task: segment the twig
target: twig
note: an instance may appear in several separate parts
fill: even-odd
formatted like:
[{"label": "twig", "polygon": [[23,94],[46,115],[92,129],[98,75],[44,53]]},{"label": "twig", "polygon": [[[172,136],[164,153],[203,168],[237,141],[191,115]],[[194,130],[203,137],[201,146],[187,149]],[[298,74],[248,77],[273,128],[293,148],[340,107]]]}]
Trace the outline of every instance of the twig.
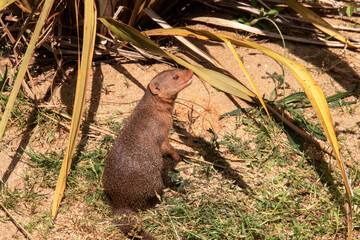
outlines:
[{"label": "twig", "polygon": [[114,12],[113,19],[117,19],[118,17],[118,16],[123,9],[127,9],[123,6],[119,6],[115,13]]},{"label": "twig", "polygon": [[220,168],[227,170],[235,171],[241,173],[243,173],[235,168],[232,168],[218,164],[209,162],[196,158],[185,155],[181,155],[181,154],[179,155],[183,157],[183,158],[187,158],[186,159],[196,163],[201,163],[209,165]]},{"label": "twig", "polygon": [[236,158],[231,158],[223,157],[225,160],[233,162],[248,162],[257,161],[257,159],[252,159]]},{"label": "twig", "polygon": [[8,36],[12,44],[16,43],[15,42],[15,40],[8,28],[7,29],[8,23],[6,24],[5,25],[2,19],[3,14],[0,14],[0,24],[2,25],[6,35]]},{"label": "twig", "polygon": [[[23,88],[27,94],[32,100],[36,100],[36,97],[32,90],[31,90],[25,80],[23,80],[22,83],[21,82]],[[30,82],[33,89],[34,89],[34,82],[29,70],[28,68],[26,71]]]},{"label": "twig", "polygon": [[174,142],[179,143],[177,144],[181,144],[185,146],[189,147],[199,152],[203,152],[203,150],[192,146],[180,141],[170,137],[168,138]]},{"label": "twig", "polygon": [[50,116],[46,114],[42,113],[40,114],[49,119],[50,119],[50,120],[55,122],[65,128],[69,131],[70,130],[70,126]]},{"label": "twig", "polygon": [[0,205],[0,206],[7,215],[11,220],[16,227],[22,232],[27,239],[34,240],[30,234],[20,225],[12,215],[5,207],[1,202]]},{"label": "twig", "polygon": [[344,26],[332,25],[332,27],[338,30],[348,31],[355,32],[360,32],[360,28],[356,28],[348,27]]},{"label": "twig", "polygon": [[[83,124],[88,125],[91,130],[100,132],[100,133],[109,135],[114,136],[117,134],[115,132],[108,129],[100,128],[102,127],[95,126],[89,123],[83,122]],[[40,114],[51,120],[59,124],[69,130],[70,128],[69,126],[54,118],[44,113],[42,113]],[[72,119],[68,116],[64,115],[64,114],[53,111],[55,113],[69,120],[71,120]]]}]

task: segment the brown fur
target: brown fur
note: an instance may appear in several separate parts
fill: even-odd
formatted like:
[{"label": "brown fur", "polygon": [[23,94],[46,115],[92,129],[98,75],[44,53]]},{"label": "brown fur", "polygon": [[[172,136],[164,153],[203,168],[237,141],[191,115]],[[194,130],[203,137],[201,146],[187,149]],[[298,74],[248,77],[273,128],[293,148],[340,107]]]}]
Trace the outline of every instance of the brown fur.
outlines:
[{"label": "brown fur", "polygon": [[137,234],[143,237],[142,239],[156,239],[141,228],[137,220],[137,211],[152,207],[157,203],[157,194],[161,194],[161,192],[164,187],[163,177],[164,173],[164,156],[171,156],[173,161],[178,162],[180,157],[174,148],[170,145],[168,136],[173,124],[172,114],[174,103],[178,93],[184,88],[191,84],[192,71],[188,70],[171,70],[160,73],[150,82],[145,94],[138,104],[117,138],[113,147],[109,153],[105,162],[104,174],[102,179],[105,192],[110,199],[115,216],[120,217],[119,224],[120,229],[127,235],[132,235]]}]

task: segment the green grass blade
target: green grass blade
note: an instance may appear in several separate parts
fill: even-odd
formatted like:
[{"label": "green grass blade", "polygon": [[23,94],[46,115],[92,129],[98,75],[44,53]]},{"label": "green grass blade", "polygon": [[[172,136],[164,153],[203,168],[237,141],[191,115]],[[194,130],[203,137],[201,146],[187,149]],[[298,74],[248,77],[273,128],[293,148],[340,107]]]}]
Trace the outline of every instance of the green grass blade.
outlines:
[{"label": "green grass blade", "polygon": [[8,119],[10,118],[12,109],[13,107],[22,82],[29,64],[31,58],[35,49],[35,46],[48,15],[55,0],[46,0],[44,3],[43,8],[40,15],[36,25],[35,29],[28,46],[19,69],[17,76],[15,80],[13,88],[10,95],[3,115],[1,119],[0,126],[0,141],[4,134]]},{"label": "green grass blade", "polygon": [[96,30],[96,19],[97,21],[95,5],[93,0],[85,0],[85,6],[84,33],[82,51],[80,66],[80,70],[78,74],[73,114],[68,144],[66,152],[59,175],[54,196],[52,212],[52,217],[55,218],[57,214],[58,210],[66,185],[67,176],[69,172],[76,143],[76,139],[79,129],[84,106],[86,88],[91,70],[91,66],[93,55],[95,42]]}]

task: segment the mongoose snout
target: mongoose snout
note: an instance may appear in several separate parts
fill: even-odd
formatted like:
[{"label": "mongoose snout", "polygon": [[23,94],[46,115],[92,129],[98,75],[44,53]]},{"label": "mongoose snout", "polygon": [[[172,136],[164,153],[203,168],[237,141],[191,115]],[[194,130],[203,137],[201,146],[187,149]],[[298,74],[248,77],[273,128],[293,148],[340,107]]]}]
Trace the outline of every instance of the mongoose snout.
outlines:
[{"label": "mongoose snout", "polygon": [[[121,230],[126,234],[133,232],[135,225],[134,217],[136,218],[137,210],[152,207],[157,203],[157,194],[160,194],[164,186],[163,172],[165,168],[164,163],[164,156],[170,156],[174,162],[178,162],[180,157],[175,149],[170,145],[168,136],[173,124],[172,113],[176,97],[180,91],[191,84],[193,73],[191,70],[169,70],[161,73],[151,80],[142,98],[127,121],[116,140],[112,149],[106,158],[102,182],[106,194],[110,199],[113,209],[114,215],[120,217],[118,222]],[[143,237],[141,239],[156,239],[141,228],[135,233]]]}]

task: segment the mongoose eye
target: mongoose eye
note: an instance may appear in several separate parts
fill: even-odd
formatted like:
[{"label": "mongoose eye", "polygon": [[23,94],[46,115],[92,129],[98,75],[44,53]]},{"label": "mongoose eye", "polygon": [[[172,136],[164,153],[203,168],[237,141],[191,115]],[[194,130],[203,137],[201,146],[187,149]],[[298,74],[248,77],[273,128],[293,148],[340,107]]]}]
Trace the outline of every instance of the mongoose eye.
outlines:
[{"label": "mongoose eye", "polygon": [[176,75],[172,77],[174,78],[172,79],[176,80],[180,77],[177,75]]}]

